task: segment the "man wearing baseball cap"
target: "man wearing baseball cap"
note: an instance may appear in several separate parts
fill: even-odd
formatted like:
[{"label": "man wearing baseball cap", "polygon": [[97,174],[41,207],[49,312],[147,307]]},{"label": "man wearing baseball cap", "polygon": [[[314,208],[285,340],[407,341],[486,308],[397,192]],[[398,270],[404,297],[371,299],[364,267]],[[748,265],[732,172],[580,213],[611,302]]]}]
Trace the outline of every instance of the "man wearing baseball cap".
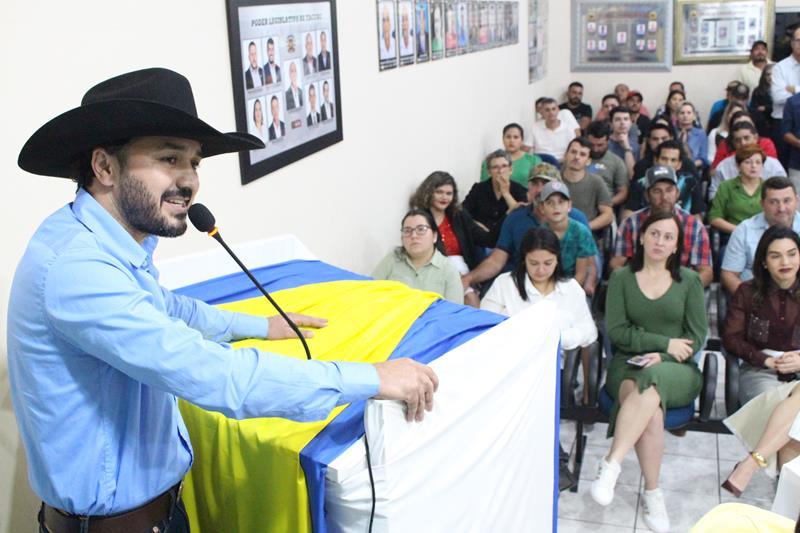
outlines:
[{"label": "man wearing baseball cap", "polygon": [[[542,190],[547,184],[556,181],[560,181],[560,175],[557,168],[547,163],[541,163],[530,170],[529,177],[528,197],[530,204],[519,208],[509,214],[503,222],[497,243],[491,254],[474,269],[462,277],[462,282],[465,288],[493,279],[499,274],[512,269],[520,259],[519,253],[522,240],[526,232],[541,225],[543,220],[539,197]],[[588,220],[584,214],[575,208],[568,210],[569,217],[584,225],[588,228]]]},{"label": "man wearing baseball cap", "polygon": [[631,119],[640,132],[640,136],[638,140],[640,145],[643,143],[649,132],[651,121],[649,117],[649,113],[643,104],[643,95],[637,90],[632,90],[628,92],[626,102],[620,104],[626,105],[630,111]]},{"label": "man wearing baseball cap", "polygon": [[[185,233],[187,212],[199,186],[197,167],[203,157],[264,147],[262,142],[249,134],[220,132],[198,118],[191,88],[186,77],[166,69],[150,68],[113,77],[87,91],[80,106],[52,119],[32,135],[20,152],[18,165],[30,173],[74,179],[79,185],[74,200],[48,217],[34,234],[18,266],[11,289],[8,318],[8,356],[11,397],[27,457],[31,487],[43,501],[39,516],[40,532],[188,531],[188,523],[180,501],[180,485],[194,458],[189,436],[178,409],[176,396],[233,418],[279,416],[302,421],[324,419],[335,406],[376,396],[405,400],[410,417],[419,419],[431,405],[438,378],[429,368],[407,360],[373,365],[298,360],[247,348],[233,350],[227,341],[252,337],[279,339],[294,336],[286,321],[278,317],[267,318],[223,311],[160,287],[152,256],[159,236],[172,237]],[[299,326],[323,327],[323,319],[293,314]]]},{"label": "man wearing baseball cap", "polygon": [[706,229],[701,219],[683,210],[677,206],[679,196],[678,179],[673,168],[661,165],[655,165],[646,172],[648,206],[635,212],[623,221],[617,232],[614,253],[610,263],[612,269],[622,268],[633,256],[639,237],[639,229],[650,214],[656,212],[673,212],[681,222],[684,240],[681,261],[682,266],[688,267],[697,271],[704,285],[707,286],[711,283],[713,275],[711,260],[710,240]]},{"label": "man wearing baseball cap", "polygon": [[588,227],[570,218],[569,213],[572,207],[569,190],[564,183],[557,181],[551,181],[545,185],[539,196],[540,209],[543,215],[542,222],[558,236],[561,246],[559,260],[563,271],[566,276],[575,278],[585,289],[591,273],[595,257],[598,253],[597,247],[591,232]]},{"label": "man wearing baseball cap", "polygon": [[765,66],[772,63],[768,58],[768,44],[762,40],[757,40],[752,44],[750,54],[750,61],[746,64],[742,66],[739,72],[739,81],[747,86],[751,92],[758,86],[763,70]]}]

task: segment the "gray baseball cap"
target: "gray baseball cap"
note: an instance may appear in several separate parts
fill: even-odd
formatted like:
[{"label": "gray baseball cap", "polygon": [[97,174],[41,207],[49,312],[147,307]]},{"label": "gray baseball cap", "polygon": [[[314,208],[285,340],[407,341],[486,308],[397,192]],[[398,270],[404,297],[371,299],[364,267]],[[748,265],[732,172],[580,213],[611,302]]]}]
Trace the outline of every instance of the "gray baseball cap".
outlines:
[{"label": "gray baseball cap", "polygon": [[567,186],[563,182],[555,181],[548,182],[540,193],[539,197],[542,202],[546,201],[548,198],[554,194],[562,194],[565,198],[569,200],[571,198],[569,190]]},{"label": "gray baseball cap", "polygon": [[674,169],[671,167],[660,165],[655,165],[646,171],[647,187],[648,189],[654,185],[657,181],[669,181],[677,186],[678,182]]}]

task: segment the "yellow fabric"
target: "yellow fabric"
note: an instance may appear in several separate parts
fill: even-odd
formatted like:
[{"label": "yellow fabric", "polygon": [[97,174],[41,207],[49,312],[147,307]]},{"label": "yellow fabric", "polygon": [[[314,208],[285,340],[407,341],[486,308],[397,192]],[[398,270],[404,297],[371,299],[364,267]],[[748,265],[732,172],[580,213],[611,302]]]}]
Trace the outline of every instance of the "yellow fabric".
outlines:
[{"label": "yellow fabric", "polygon": [[[336,408],[325,421],[300,423],[278,418],[266,418],[237,421],[181,401],[180,406],[195,452],[195,463],[185,481],[184,497],[193,533],[216,533],[224,531],[251,532],[311,532],[311,523],[305,477],[299,461],[299,453],[345,406]],[[276,292],[273,297],[285,310],[328,318],[328,326],[317,331],[308,343],[313,359],[326,360],[379,362],[387,359],[413,323],[439,296],[433,293],[417,291],[393,281],[337,281],[303,286]],[[250,339],[236,343],[236,347],[253,346],[266,351],[305,358],[301,343],[296,339],[272,341]],[[274,315],[275,311],[265,298],[260,297],[219,306],[226,309],[263,316]]]},{"label": "yellow fabric", "polygon": [[689,533],[793,533],[795,526],[794,521],[780,515],[750,505],[738,503],[726,503],[717,506],[710,511],[691,529]]}]

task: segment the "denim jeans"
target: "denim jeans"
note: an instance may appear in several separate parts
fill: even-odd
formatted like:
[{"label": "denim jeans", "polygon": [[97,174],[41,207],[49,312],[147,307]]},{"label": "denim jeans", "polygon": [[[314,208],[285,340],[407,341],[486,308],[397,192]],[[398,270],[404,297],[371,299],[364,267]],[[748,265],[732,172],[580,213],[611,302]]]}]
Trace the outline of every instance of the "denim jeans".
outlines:
[{"label": "denim jeans", "polygon": [[[145,532],[129,532],[132,533],[189,533],[190,529],[188,517],[182,500],[178,500],[174,508],[171,519],[167,519],[155,524]],[[44,526],[43,521],[44,514],[42,509],[38,515],[39,533],[60,533],[56,531],[52,531]],[[91,529],[91,523],[86,523],[86,529],[80,533],[88,533]]]}]

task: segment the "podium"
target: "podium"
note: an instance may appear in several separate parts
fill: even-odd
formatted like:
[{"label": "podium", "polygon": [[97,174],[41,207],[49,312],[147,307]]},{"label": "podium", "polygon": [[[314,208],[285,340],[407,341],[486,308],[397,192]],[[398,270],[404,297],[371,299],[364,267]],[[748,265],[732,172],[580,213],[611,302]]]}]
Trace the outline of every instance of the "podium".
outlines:
[{"label": "podium", "polygon": [[[257,475],[266,454],[288,457],[279,440],[261,442],[251,431],[262,419],[245,421],[246,432],[236,421],[218,420],[221,415],[192,408],[189,415],[183,410],[196,458],[185,494],[193,531],[216,532],[234,516],[242,531],[366,532],[371,506],[371,494],[363,439],[364,429],[369,440],[377,500],[373,532],[510,531],[552,531],[556,530],[559,340],[550,302],[541,303],[507,320],[487,312],[437,300],[414,323],[392,353],[392,357],[409,356],[431,365],[441,380],[434,407],[422,423],[407,423],[400,403],[373,400],[346,408],[301,453],[297,462],[304,471],[305,488],[293,482],[280,487],[260,482]],[[158,264],[165,286],[209,301],[224,301],[229,286],[237,298],[256,295],[242,292],[242,283],[221,250]],[[281,238],[278,252],[269,250],[269,241],[248,247],[253,255],[279,262],[290,260],[298,249],[302,260],[259,270],[256,277],[270,289],[285,287],[289,277],[296,281],[297,273],[272,280],[275,269],[321,272],[310,283],[341,275],[342,270],[313,261],[303,245],[287,245],[293,238]],[[308,506],[282,506],[269,496],[297,491],[308,500]],[[182,271],[207,280],[179,289]],[[219,441],[243,444],[219,457]]]}]

